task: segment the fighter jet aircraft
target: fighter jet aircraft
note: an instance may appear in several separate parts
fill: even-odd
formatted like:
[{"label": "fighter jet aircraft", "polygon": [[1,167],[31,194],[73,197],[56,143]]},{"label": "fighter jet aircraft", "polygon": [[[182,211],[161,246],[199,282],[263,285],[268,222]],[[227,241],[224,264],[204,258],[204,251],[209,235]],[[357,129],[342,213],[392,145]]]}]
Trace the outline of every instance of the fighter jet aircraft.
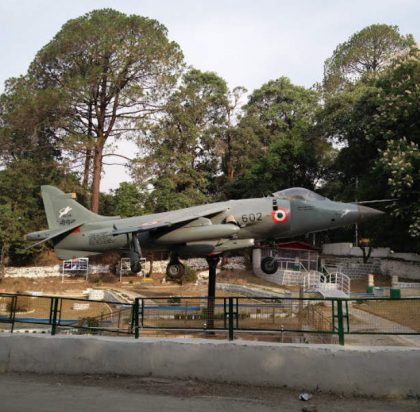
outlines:
[{"label": "fighter jet aircraft", "polygon": [[[66,194],[53,186],[42,186],[41,191],[49,229],[28,234],[25,239],[38,242],[31,246],[48,241],[52,241],[56,255],[61,259],[90,256],[117,250],[126,250],[130,252],[131,271],[136,274],[141,270],[140,259],[145,251],[155,251],[162,250],[170,252],[170,260],[167,267],[167,276],[174,279],[181,277],[186,270],[178,258],[204,257],[253,246],[255,242],[288,238],[340,227],[358,222],[384,213],[375,209],[351,203],[335,202],[304,188],[293,188],[280,191],[268,197],[251,199],[233,200],[203,205],[167,212],[127,218],[100,216],[88,210],[76,201],[72,194]],[[278,263],[272,258],[265,258],[262,262],[262,270],[266,273],[271,274],[276,272]]]}]

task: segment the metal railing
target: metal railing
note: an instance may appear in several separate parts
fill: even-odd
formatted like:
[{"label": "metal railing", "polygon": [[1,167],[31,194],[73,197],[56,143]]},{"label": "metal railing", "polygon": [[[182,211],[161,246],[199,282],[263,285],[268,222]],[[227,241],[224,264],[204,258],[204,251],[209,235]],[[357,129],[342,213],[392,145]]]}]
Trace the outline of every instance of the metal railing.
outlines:
[{"label": "metal railing", "polygon": [[40,330],[53,335],[57,333],[122,334],[138,338],[143,331],[184,331],[212,333],[225,333],[231,341],[238,332],[246,339],[248,334],[263,333],[279,334],[282,342],[285,334],[297,337],[302,341],[314,335],[324,337],[323,343],[337,341],[344,345],[346,335],[420,335],[420,298],[403,298],[399,299],[379,298],[348,299],[336,298],[306,298],[284,297],[279,298],[255,297],[219,297],[211,299],[204,297],[167,297],[137,298],[130,304],[113,301],[103,301],[53,296],[35,296],[24,294],[0,294],[0,322],[9,325],[10,332],[36,327]]},{"label": "metal railing", "polygon": [[279,270],[291,270],[299,272],[300,271],[306,272],[307,271],[307,267],[301,262],[296,262],[295,260],[291,260],[287,258],[283,258],[278,256],[274,256],[275,260],[277,261]]},{"label": "metal railing", "polygon": [[323,294],[327,293],[332,290],[337,290],[343,292],[348,298],[350,295],[350,288],[351,282],[350,278],[346,275],[340,272],[332,273],[325,274],[320,272],[315,271],[311,271],[304,275],[303,286],[305,292],[318,292]]}]

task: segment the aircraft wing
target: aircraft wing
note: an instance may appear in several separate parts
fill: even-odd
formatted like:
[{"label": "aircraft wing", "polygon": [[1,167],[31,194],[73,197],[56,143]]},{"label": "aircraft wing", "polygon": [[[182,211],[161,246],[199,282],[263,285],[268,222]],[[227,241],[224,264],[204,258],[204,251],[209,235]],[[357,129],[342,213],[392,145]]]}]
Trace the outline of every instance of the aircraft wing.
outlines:
[{"label": "aircraft wing", "polygon": [[114,236],[122,234],[137,233],[156,230],[162,228],[167,228],[180,223],[188,223],[197,220],[198,226],[201,226],[200,219],[226,211],[227,209],[226,204],[220,205],[205,205],[193,207],[186,209],[177,210],[169,212],[165,212],[155,216],[151,216],[151,220],[137,225],[122,227],[118,228],[115,224],[112,234]]},{"label": "aircraft wing", "polygon": [[150,223],[146,222],[137,226],[131,226],[124,228],[118,229],[114,224],[114,229],[112,233],[113,236],[124,234],[134,233],[149,231],[165,227],[169,227],[173,224],[169,222],[165,222],[161,223],[160,221],[151,221]]},{"label": "aircraft wing", "polygon": [[30,245],[25,249],[29,249],[33,247],[53,239],[58,236],[65,234],[83,225],[83,223],[77,223],[70,226],[67,226],[63,228],[55,229],[29,233],[29,234],[25,235],[25,240],[32,241],[38,240],[37,242]]}]

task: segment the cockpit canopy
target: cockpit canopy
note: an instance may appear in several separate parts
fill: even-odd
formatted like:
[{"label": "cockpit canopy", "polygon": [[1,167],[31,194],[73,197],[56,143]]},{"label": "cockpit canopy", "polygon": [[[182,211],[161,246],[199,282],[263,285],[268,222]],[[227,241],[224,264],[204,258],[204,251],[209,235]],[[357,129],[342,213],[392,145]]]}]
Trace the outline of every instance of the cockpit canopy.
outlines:
[{"label": "cockpit canopy", "polygon": [[280,191],[273,193],[273,197],[284,198],[289,198],[302,200],[313,201],[324,201],[329,199],[307,189],[299,187],[293,187],[295,188],[290,188]]}]

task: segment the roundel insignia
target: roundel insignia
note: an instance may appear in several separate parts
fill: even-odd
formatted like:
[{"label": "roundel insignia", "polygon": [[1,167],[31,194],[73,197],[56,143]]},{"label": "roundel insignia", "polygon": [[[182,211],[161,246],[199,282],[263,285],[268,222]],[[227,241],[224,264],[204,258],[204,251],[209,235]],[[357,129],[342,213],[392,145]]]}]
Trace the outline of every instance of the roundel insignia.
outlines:
[{"label": "roundel insignia", "polygon": [[272,219],[276,224],[280,224],[284,223],[288,220],[289,216],[287,210],[286,210],[282,208],[278,208],[278,209],[272,212]]}]

